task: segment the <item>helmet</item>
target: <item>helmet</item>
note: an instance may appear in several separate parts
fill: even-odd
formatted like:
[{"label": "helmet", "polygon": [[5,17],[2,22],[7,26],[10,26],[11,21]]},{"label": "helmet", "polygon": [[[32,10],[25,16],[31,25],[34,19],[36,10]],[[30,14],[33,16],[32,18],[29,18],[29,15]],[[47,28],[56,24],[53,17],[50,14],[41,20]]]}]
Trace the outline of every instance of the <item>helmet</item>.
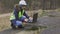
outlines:
[{"label": "helmet", "polygon": [[26,1],[25,0],[21,0],[19,3],[19,5],[27,5]]}]

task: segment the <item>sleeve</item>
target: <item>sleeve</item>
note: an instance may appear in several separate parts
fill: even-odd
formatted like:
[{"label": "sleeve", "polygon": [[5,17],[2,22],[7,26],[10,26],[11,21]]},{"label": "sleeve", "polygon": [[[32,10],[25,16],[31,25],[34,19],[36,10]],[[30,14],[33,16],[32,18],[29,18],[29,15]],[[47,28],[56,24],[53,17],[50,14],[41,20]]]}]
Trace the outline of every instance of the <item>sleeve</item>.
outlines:
[{"label": "sleeve", "polygon": [[23,15],[27,17],[25,18],[29,18],[29,17],[26,13],[25,11]]},{"label": "sleeve", "polygon": [[18,20],[19,20],[18,15],[18,13],[15,9],[14,11],[15,19]]}]

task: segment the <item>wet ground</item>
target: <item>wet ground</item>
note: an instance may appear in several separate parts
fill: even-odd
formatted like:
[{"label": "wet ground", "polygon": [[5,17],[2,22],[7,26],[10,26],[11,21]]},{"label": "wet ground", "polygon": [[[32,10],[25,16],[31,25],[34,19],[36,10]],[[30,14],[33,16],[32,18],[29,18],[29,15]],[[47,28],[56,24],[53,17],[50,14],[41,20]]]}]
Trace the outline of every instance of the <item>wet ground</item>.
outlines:
[{"label": "wet ground", "polygon": [[60,12],[56,13],[58,12],[52,12],[54,13],[50,13],[48,14],[55,15],[54,17],[45,16],[40,18],[39,21],[40,19],[39,23],[43,25],[47,26],[47,29],[43,30],[40,34],[60,34]]}]

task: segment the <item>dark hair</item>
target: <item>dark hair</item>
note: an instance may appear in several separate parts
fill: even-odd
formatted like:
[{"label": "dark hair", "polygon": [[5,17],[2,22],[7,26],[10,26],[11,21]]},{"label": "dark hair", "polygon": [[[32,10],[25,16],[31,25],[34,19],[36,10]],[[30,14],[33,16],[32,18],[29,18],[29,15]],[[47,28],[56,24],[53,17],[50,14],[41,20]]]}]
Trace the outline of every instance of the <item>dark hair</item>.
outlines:
[{"label": "dark hair", "polygon": [[15,4],[14,7],[17,8],[20,6],[17,4]]}]

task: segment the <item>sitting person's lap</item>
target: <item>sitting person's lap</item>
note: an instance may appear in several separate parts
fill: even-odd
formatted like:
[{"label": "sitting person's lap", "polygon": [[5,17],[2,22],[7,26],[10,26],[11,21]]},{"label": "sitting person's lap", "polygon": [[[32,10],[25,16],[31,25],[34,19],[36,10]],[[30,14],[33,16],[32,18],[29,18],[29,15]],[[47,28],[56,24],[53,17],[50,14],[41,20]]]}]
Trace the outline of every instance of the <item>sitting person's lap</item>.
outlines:
[{"label": "sitting person's lap", "polygon": [[26,20],[26,17],[24,16],[22,16],[19,20],[23,22],[25,18]]}]

